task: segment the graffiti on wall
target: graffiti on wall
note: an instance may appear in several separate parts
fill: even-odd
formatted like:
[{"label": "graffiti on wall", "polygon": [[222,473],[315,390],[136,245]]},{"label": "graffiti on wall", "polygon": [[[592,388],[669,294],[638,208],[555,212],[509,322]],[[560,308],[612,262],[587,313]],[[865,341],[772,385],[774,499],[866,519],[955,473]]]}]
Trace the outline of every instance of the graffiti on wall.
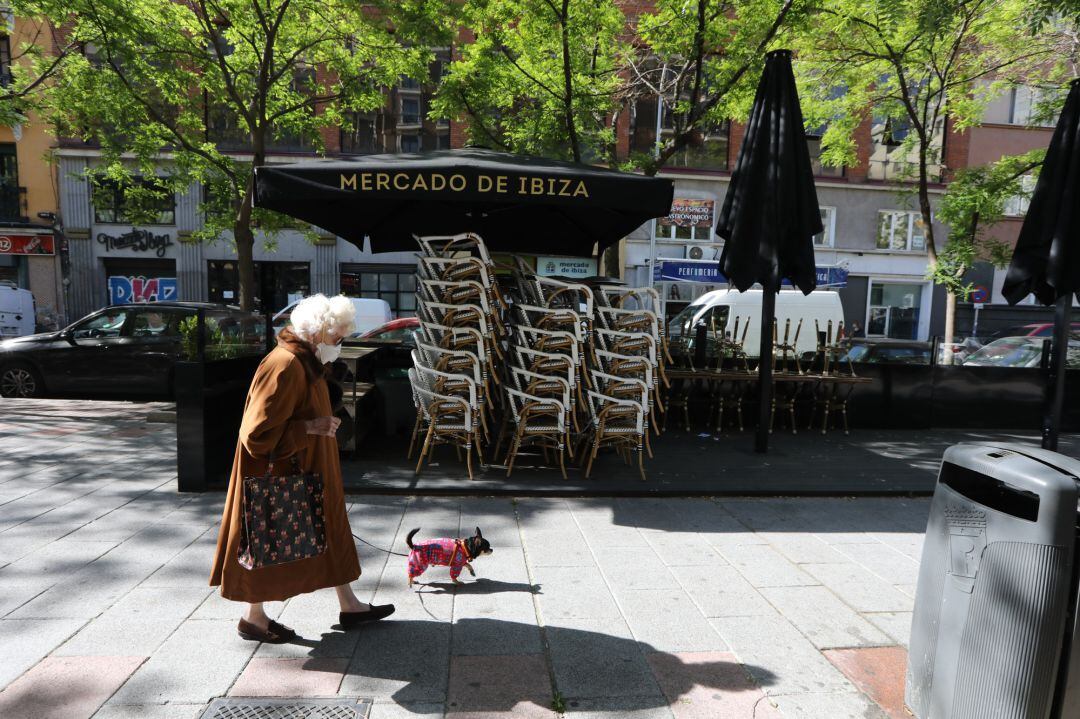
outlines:
[{"label": "graffiti on wall", "polygon": [[177,279],[172,277],[110,276],[108,282],[110,304],[117,304],[137,302],[166,301],[174,301],[178,299],[178,290]]}]

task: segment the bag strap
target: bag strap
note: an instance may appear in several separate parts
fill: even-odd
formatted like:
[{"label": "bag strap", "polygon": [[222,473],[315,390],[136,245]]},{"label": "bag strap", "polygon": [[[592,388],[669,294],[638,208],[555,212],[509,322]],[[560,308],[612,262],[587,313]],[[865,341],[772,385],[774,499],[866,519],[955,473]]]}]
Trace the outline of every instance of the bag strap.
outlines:
[{"label": "bag strap", "polygon": [[[300,454],[306,450],[301,449],[291,455],[290,456],[294,472],[301,473],[302,469],[302,465],[300,461]],[[270,452],[268,459],[267,472],[269,474],[271,468],[277,460],[274,452]]]}]

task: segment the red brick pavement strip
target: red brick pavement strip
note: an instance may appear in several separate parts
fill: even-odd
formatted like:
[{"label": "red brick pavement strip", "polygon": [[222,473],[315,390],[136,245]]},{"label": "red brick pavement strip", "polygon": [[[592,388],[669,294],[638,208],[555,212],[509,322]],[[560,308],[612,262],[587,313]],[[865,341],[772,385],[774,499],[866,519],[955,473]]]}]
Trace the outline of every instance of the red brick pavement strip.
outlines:
[{"label": "red brick pavement strip", "polygon": [[697,652],[667,653],[658,652],[648,654],[646,658],[676,719],[780,719],[781,715],[756,685],[734,655],[726,652]]},{"label": "red brick pavement strip", "polygon": [[906,650],[902,647],[886,647],[860,648],[823,650],[824,655],[850,680],[873,701],[892,719],[910,719],[911,715],[904,706],[904,683],[907,655]]},{"label": "red brick pavement strip", "polygon": [[549,675],[543,656],[538,654],[525,655],[479,656],[457,656],[451,658],[446,719],[496,719],[500,718],[555,719],[556,715],[551,709],[552,699]]},{"label": "red brick pavement strip", "polygon": [[316,657],[312,658],[252,658],[229,692],[230,696],[255,697],[335,697],[347,667],[348,659],[339,657]]},{"label": "red brick pavement strip", "polygon": [[42,660],[0,693],[0,717],[44,719],[89,719],[120,687],[144,661],[146,657],[125,657],[103,656],[99,657],[49,657]]}]

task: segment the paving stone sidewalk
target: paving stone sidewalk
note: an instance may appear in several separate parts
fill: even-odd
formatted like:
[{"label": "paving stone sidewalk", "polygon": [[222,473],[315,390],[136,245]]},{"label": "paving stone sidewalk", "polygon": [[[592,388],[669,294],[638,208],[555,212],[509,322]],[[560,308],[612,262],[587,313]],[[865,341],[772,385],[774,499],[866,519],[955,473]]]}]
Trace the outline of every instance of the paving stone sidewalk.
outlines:
[{"label": "paving stone sidewalk", "polygon": [[363,600],[398,605],[393,620],[352,632],[334,630],[337,608],[332,592],[324,591],[269,605],[271,613],[303,636],[296,644],[273,646],[244,642],[234,632],[240,606],[223,600],[206,583],[224,495],[180,495],[175,492],[174,426],[145,423],[150,404],[4,401],[0,428],[0,717],[195,719],[216,696],[371,697],[373,719],[497,717],[683,718],[818,717],[824,719],[900,717],[906,644],[928,500],[899,498],[705,499],[618,498],[608,499],[353,497],[348,509],[354,531],[373,545],[401,552],[406,531],[421,526],[421,537],[464,535],[479,525],[496,550],[475,563],[477,576],[454,588],[444,568],[430,568],[414,591],[406,588],[405,559],[359,545],[364,573],[355,586]]}]

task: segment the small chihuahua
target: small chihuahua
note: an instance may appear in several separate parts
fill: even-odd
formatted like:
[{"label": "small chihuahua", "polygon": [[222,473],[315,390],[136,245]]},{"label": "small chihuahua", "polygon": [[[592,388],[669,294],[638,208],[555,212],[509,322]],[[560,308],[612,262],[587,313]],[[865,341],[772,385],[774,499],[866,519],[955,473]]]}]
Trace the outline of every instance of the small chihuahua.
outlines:
[{"label": "small chihuahua", "polygon": [[463,567],[469,570],[471,576],[476,576],[470,562],[479,556],[492,553],[492,549],[488,541],[482,537],[481,529],[477,526],[475,536],[463,539],[452,539],[448,538],[434,539],[414,544],[413,537],[421,528],[412,529],[405,539],[410,550],[408,557],[408,583],[411,588],[414,582],[430,565],[450,567],[450,577],[455,584],[461,584],[458,578]]}]

